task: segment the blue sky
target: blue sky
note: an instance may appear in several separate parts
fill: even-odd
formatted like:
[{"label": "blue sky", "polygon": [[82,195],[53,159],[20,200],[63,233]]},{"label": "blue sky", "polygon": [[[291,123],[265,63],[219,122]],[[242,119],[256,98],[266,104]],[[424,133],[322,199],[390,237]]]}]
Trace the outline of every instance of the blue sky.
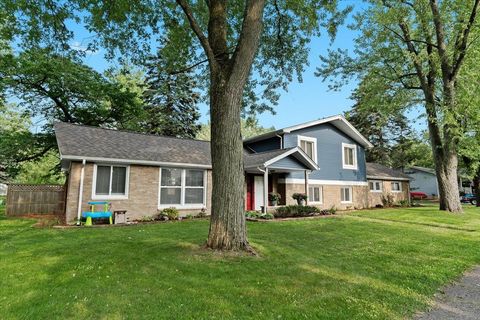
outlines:
[{"label": "blue sky", "polygon": [[[259,123],[264,126],[280,128],[332,115],[343,113],[351,108],[353,101],[349,98],[356,85],[355,81],[344,87],[339,91],[329,91],[327,82],[323,83],[320,78],[314,76],[315,68],[320,65],[320,55],[324,55],[329,48],[334,49],[338,48],[347,49],[351,52],[353,51],[353,41],[357,33],[345,27],[351,19],[351,15],[345,25],[341,26],[334,42],[330,44],[330,39],[326,33],[322,37],[313,39],[310,44],[309,66],[304,71],[302,84],[295,81],[290,84],[287,92],[281,92],[281,97],[278,105],[275,109],[277,114],[266,113],[258,115]],[[110,66],[103,58],[104,51],[100,50],[96,53],[87,55],[84,62],[101,72]],[[81,26],[72,26],[76,35],[73,44],[80,48],[85,47],[90,36]],[[209,120],[208,105],[200,105],[201,122],[205,123]],[[354,11],[361,9],[360,1],[344,1],[343,4],[354,5]],[[418,117],[418,112],[413,111],[410,115],[412,120]],[[423,129],[422,122],[415,124],[416,129]]]}]

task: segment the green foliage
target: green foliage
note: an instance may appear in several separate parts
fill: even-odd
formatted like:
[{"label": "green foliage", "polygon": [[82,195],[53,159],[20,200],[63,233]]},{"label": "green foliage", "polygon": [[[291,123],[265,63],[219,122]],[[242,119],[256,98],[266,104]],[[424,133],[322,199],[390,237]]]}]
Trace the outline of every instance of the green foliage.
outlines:
[{"label": "green foliage", "polygon": [[173,207],[169,208],[166,208],[161,211],[159,215],[161,216],[168,217],[169,220],[174,220],[178,218],[179,217],[179,213],[178,209],[177,209]]},{"label": "green foliage", "polygon": [[456,197],[448,196],[458,192],[457,179],[457,155],[460,151],[462,140],[469,136],[480,121],[478,81],[480,66],[477,61],[480,50],[478,2],[458,0],[444,1],[379,1],[371,0],[355,18],[355,22],[350,27],[358,33],[355,42],[354,56],[343,50],[331,51],[327,57],[322,57],[322,66],[318,68],[316,74],[324,79],[332,79],[331,88],[337,89],[353,78],[361,80],[357,92],[364,104],[377,108],[385,114],[396,114],[412,108],[422,107],[429,130],[429,136],[436,168],[443,171],[446,175],[439,175],[440,193],[440,207],[446,210],[460,211],[461,207]]},{"label": "green foliage", "polygon": [[308,197],[307,194],[303,193],[294,193],[292,196],[293,199],[298,200],[307,200]]},{"label": "green foliage", "polygon": [[205,207],[204,209],[203,207],[202,210],[198,213],[196,217],[201,218],[203,218],[207,216],[206,211]]},{"label": "green foliage", "polygon": [[274,215],[270,213],[265,213],[261,215],[260,216],[261,219],[270,220],[274,219]]},{"label": "green foliage", "polygon": [[268,195],[269,201],[279,201],[281,199],[281,195],[278,193],[274,192],[270,192]]},{"label": "green foliage", "polygon": [[[200,130],[200,126],[198,123],[200,116],[198,109],[198,104],[200,99],[200,95],[196,90],[196,84],[194,79],[194,75],[189,72],[173,73],[169,73],[167,69],[166,63],[162,58],[163,51],[159,51],[155,57],[151,57],[147,63],[146,88],[144,93],[146,105],[145,108],[148,116],[144,125],[146,132],[151,133],[177,137],[194,138]],[[178,68],[185,68],[185,65],[177,65]],[[177,54],[182,55],[179,51]]]},{"label": "green foliage", "polygon": [[383,206],[383,207],[388,208],[393,207],[394,203],[394,198],[392,194],[390,193],[383,193],[381,199]]},{"label": "green foliage", "polygon": [[427,167],[433,167],[433,162],[432,151],[428,141],[421,137],[412,129],[408,119],[403,113],[403,110],[396,110],[392,111],[379,108],[377,105],[370,105],[371,101],[363,100],[359,91],[362,86],[357,90],[353,97],[357,99],[356,103],[352,109],[345,114],[346,117],[375,147],[366,150],[366,162],[372,162],[379,163],[392,168],[402,168],[415,165]]},{"label": "green foliage", "polygon": [[261,213],[260,213],[256,211],[247,211],[246,210],[245,215],[247,218],[251,218],[256,219],[260,217]]},{"label": "green foliage", "polygon": [[33,184],[61,184],[65,183],[65,176],[63,172],[59,170],[60,161],[58,153],[52,150],[47,153],[43,156],[41,158],[20,163],[18,174],[14,177],[14,182],[18,183]]},{"label": "green foliage", "polygon": [[[52,128],[53,123],[57,121],[118,128],[138,129],[137,122],[131,120],[142,115],[142,107],[136,93],[104,76],[80,62],[75,54],[59,54],[53,51],[37,48],[15,54],[9,53],[0,58],[0,76],[7,98],[17,101],[18,106],[10,106],[0,105],[1,120],[0,127],[0,165],[5,176],[13,179],[20,169],[21,163],[41,159],[50,151],[55,152],[57,147]],[[31,118],[42,125],[33,132]],[[52,158],[48,158],[42,162],[47,162]],[[42,180],[41,176],[36,178]]]},{"label": "green foliage", "polygon": [[[175,1],[164,0],[158,1],[153,4],[149,1],[136,1],[134,5],[126,2],[117,2],[113,5],[103,2],[84,0],[71,1],[66,4],[46,2],[22,2],[7,0],[0,3],[1,20],[6,22],[0,33],[0,39],[9,42],[17,39],[23,48],[42,46],[59,51],[72,51],[71,42],[75,36],[66,20],[84,24],[94,36],[88,38],[89,42],[85,42],[86,50],[77,50],[79,54],[86,55],[102,47],[106,49],[107,58],[127,58],[139,65],[143,65],[147,59],[159,49],[161,53],[161,63],[170,74],[183,70],[183,66],[188,66],[197,79],[197,85],[204,89],[208,89],[209,69],[206,65],[205,55],[185,15]],[[249,82],[244,89],[244,114],[249,115],[269,110],[278,102],[279,90],[285,90],[290,82],[295,78],[301,82],[303,69],[308,63],[309,43],[312,38],[320,36],[322,28],[333,38],[339,25],[351,10],[351,6],[344,6],[339,10],[336,1],[302,0],[267,2],[263,13],[264,19],[259,48],[253,66]],[[228,22],[226,27],[227,53],[232,56],[241,33],[246,1],[233,1],[228,3]],[[202,1],[189,1],[189,6],[201,30],[206,34],[209,16],[207,5]]]},{"label": "green foliage", "polygon": [[320,213],[320,209],[316,207],[312,206],[311,206],[289,205],[288,206],[284,206],[277,208],[274,214],[276,218],[295,217],[302,217],[316,215]]},{"label": "green foliage", "polygon": [[408,207],[410,206],[410,202],[407,200],[402,200],[398,201],[398,206],[403,207]]}]

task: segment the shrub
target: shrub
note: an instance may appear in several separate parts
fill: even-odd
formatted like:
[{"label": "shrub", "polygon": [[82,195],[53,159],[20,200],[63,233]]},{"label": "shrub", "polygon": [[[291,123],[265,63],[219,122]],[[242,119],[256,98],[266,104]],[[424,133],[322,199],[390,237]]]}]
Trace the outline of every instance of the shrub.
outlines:
[{"label": "shrub", "polygon": [[281,195],[280,194],[275,192],[272,192],[268,194],[269,201],[279,201],[281,199]]},{"label": "shrub", "polygon": [[274,215],[270,213],[263,213],[265,214],[261,214],[260,217],[262,219],[264,219],[269,220],[274,219]]},{"label": "shrub", "polygon": [[256,219],[260,217],[261,215],[261,214],[255,211],[247,211],[246,210],[245,215],[248,218],[252,218]]},{"label": "shrub", "polygon": [[142,222],[151,222],[155,220],[154,217],[150,216],[144,216],[139,220]]},{"label": "shrub", "polygon": [[399,206],[402,207],[409,207],[410,205],[409,201],[407,200],[400,200],[398,203]]},{"label": "shrub", "polygon": [[307,200],[308,196],[304,193],[294,193],[292,196],[292,198],[298,201],[301,200]]},{"label": "shrub", "polygon": [[191,214],[187,214],[185,218],[186,219],[192,219],[195,217]]},{"label": "shrub", "polygon": [[333,215],[336,214],[337,210],[337,208],[333,205],[329,210],[328,208],[329,213]]},{"label": "shrub", "polygon": [[170,220],[174,220],[178,218],[179,214],[179,212],[176,208],[172,207],[171,208],[167,208],[163,209],[160,213],[160,216],[166,217]]},{"label": "shrub", "polygon": [[201,218],[207,217],[206,216],[206,208],[202,208],[200,212],[198,213],[196,217]]},{"label": "shrub", "polygon": [[382,195],[382,199],[381,200],[384,207],[392,207],[394,203],[394,198],[392,194],[388,193]]},{"label": "shrub", "polygon": [[311,216],[315,215],[320,214],[320,210],[316,207],[310,206],[290,205],[288,206],[280,207],[276,209],[276,211],[274,215],[276,217],[282,218],[287,217],[298,217]]}]

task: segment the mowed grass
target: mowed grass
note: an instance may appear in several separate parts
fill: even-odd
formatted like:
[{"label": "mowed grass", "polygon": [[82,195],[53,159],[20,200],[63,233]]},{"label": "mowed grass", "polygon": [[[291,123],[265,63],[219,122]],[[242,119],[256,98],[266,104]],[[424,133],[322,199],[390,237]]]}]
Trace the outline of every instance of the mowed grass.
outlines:
[{"label": "mowed grass", "polygon": [[0,318],[5,319],[75,318],[80,319],[163,319],[399,319],[411,317],[416,311],[426,309],[439,288],[459,276],[467,269],[480,262],[480,210],[467,205],[465,214],[455,215],[437,211],[434,207],[361,211],[326,219],[248,224],[249,240],[259,253],[260,257],[223,255],[202,249],[208,230],[208,221],[193,221],[112,228],[40,229],[31,227],[33,220],[0,219]]}]

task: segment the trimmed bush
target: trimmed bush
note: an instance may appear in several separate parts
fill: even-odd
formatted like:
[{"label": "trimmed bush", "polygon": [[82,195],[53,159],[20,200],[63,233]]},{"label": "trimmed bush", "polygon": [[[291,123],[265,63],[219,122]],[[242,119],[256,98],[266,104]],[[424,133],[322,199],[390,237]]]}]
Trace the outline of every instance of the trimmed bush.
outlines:
[{"label": "trimmed bush", "polygon": [[320,214],[320,209],[316,207],[312,206],[288,205],[290,206],[288,206],[280,207],[276,209],[274,216],[278,218],[293,217],[301,217],[312,216]]},{"label": "trimmed bush", "polygon": [[262,219],[269,220],[274,219],[274,215],[270,213],[267,213],[260,215],[260,219]]},{"label": "trimmed bush", "polygon": [[166,217],[170,220],[174,220],[178,218],[179,214],[179,212],[177,208],[171,207],[172,208],[167,208],[163,209],[160,213],[160,216]]},{"label": "trimmed bush", "polygon": [[252,218],[256,219],[260,217],[261,214],[255,211],[247,211],[246,210],[245,215],[247,218]]}]

